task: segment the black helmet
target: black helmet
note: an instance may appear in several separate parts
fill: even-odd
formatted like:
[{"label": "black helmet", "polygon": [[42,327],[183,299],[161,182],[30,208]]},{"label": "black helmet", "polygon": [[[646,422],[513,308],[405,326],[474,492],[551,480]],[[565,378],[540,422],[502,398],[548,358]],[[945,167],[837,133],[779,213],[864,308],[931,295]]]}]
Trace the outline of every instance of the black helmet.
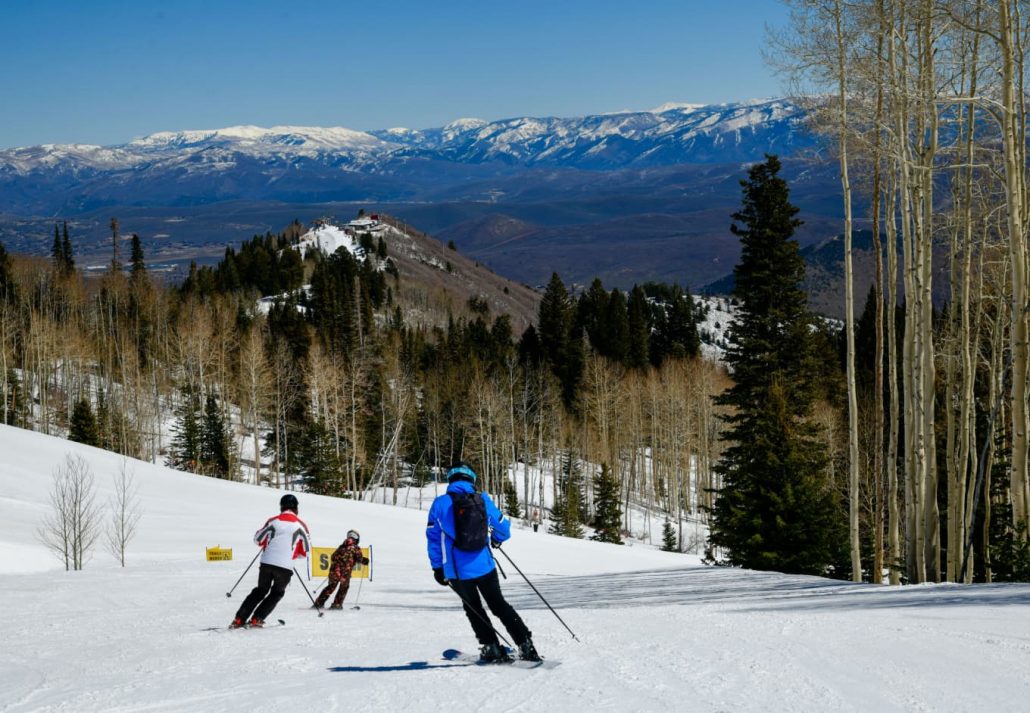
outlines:
[{"label": "black helmet", "polygon": [[357,531],[352,529],[347,532],[347,539],[353,540],[356,544],[360,542],[360,533]]},{"label": "black helmet", "polygon": [[448,482],[453,482],[456,480],[465,480],[474,484],[477,477],[475,472],[467,462],[459,461],[448,470],[447,477]]},{"label": "black helmet", "polygon": [[298,509],[298,501],[295,495],[289,493],[281,497],[280,502],[280,511],[291,510],[296,513]]}]

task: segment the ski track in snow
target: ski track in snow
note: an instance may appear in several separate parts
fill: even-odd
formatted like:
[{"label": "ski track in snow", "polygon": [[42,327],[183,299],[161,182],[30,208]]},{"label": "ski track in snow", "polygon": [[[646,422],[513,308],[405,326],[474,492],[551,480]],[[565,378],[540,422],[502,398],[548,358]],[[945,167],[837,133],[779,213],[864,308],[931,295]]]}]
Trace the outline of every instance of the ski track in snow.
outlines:
[{"label": "ski track in snow", "polygon": [[[696,557],[561,538],[517,528],[505,549],[581,639],[577,644],[505,559],[504,592],[526,621],[543,656],[562,662],[556,669],[519,669],[443,661],[444,649],[475,650],[476,644],[455,595],[434,583],[424,554],[424,512],[300,494],[301,516],[310,524],[315,546],[332,546],[353,526],[374,549],[376,581],[361,583],[360,610],[353,610],[360,583],[354,580],[343,609],[318,618],[297,581],[269,619],[284,618],[288,626],[259,631],[203,630],[226,625],[256,579],[255,566],[228,599],[224,596],[254,555],[250,535],[276,508],[279,494],[264,488],[221,482],[133,462],[145,512],[124,570],[99,548],[83,572],[64,572],[34,538],[45,507],[51,471],[69,451],[84,455],[97,473],[98,502],[106,502],[119,457],[29,432],[0,427],[2,514],[0,521],[0,713],[186,711],[433,711],[486,710],[499,712],[630,711],[778,712],[841,711],[1025,711],[1030,697],[1030,585],[876,587],[816,578],[701,566]],[[204,562],[203,546],[234,547],[232,562]]]}]

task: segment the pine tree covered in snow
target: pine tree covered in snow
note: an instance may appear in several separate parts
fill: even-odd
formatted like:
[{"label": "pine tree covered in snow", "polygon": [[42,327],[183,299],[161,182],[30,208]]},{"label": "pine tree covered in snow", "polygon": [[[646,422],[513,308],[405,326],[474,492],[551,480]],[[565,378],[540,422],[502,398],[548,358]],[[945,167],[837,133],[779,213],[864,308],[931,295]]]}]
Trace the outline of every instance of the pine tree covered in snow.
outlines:
[{"label": "pine tree covered in snow", "polygon": [[789,202],[789,187],[778,175],[781,163],[772,155],[766,162],[752,167],[743,185],[743,202],[731,230],[742,239],[742,255],[734,272],[739,311],[733,326],[734,339],[726,356],[733,368],[734,384],[721,401],[733,409],[728,417],[727,447],[719,467],[724,484],[714,505],[710,544],[723,549],[731,563],[749,568],[797,573],[826,574],[834,563],[840,562],[847,546],[845,524],[826,474],[827,453],[817,438],[817,428],[810,420],[814,388],[811,321],[801,284],[805,267],[792,233],[801,224],[795,217],[799,210]]}]

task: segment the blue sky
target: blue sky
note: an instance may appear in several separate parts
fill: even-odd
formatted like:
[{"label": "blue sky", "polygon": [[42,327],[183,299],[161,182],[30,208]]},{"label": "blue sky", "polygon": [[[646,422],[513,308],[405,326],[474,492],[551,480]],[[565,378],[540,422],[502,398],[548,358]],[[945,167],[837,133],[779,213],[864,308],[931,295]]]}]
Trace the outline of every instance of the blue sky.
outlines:
[{"label": "blue sky", "polygon": [[648,109],[670,101],[721,102],[780,94],[782,85],[761,60],[765,25],[781,26],[787,13],[777,0],[602,0],[428,1],[291,0],[280,2],[221,0],[168,2],[101,0],[0,0],[0,147],[72,142],[114,144],[156,131],[213,128],[237,124],[342,126],[362,130],[400,126],[428,129],[460,117],[569,116],[629,109]]}]

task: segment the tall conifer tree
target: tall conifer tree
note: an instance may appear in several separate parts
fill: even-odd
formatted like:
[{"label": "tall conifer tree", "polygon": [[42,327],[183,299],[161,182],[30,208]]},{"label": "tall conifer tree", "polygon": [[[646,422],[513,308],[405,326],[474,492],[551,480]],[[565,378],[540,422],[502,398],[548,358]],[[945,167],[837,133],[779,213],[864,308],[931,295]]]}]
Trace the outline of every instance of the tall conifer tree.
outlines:
[{"label": "tall conifer tree", "polygon": [[93,446],[100,446],[100,437],[96,419],[89,401],[81,397],[75,404],[71,415],[69,433],[69,440]]},{"label": "tall conifer tree", "polygon": [[65,262],[63,248],[58,225],[55,222],[54,229],[54,236],[51,249],[51,256],[55,270],[63,273]]},{"label": "tall conifer tree", "polygon": [[75,263],[73,250],[69,234],[67,221],[64,221],[62,227],[62,244],[63,268],[66,273],[74,273]]},{"label": "tall conifer tree", "polygon": [[227,425],[223,417],[217,400],[214,394],[210,392],[206,395],[203,418],[203,422],[200,432],[200,459],[205,473],[221,478],[228,478],[230,474],[229,443],[230,437]]},{"label": "tall conifer tree", "polygon": [[710,543],[724,549],[731,563],[751,568],[796,573],[827,574],[834,563],[847,559],[846,521],[826,478],[827,457],[810,417],[813,395],[813,364],[810,335],[811,321],[801,284],[805,267],[792,233],[801,223],[795,216],[799,210],[789,202],[788,184],[778,176],[781,166],[776,156],[768,156],[766,162],[753,166],[743,186],[742,208],[733,216],[732,232],[741,238],[743,252],[734,272],[739,312],[732,325],[732,342],[726,356],[733,371],[734,385],[721,399],[730,408],[727,449],[719,466],[724,485],[714,506]]},{"label": "tall conifer tree", "polygon": [[570,408],[575,402],[582,373],[584,360],[581,334],[578,328],[574,303],[557,273],[553,273],[540,304],[539,311],[539,338],[542,356],[547,361],[555,375],[561,381],[563,402]]},{"label": "tall conifer tree", "polygon": [[11,269],[10,260],[7,252],[2,243],[0,243],[0,302],[14,302],[16,297],[15,290],[15,285]]},{"label": "tall conifer tree", "polygon": [[620,486],[618,481],[607,464],[603,464],[600,473],[596,475],[594,480],[595,512],[594,526],[595,532],[591,539],[608,543],[622,544],[621,526],[622,514],[620,504]]},{"label": "tall conifer tree", "polygon": [[140,237],[133,232],[131,240],[131,275],[137,279],[146,273],[145,259]]},{"label": "tall conifer tree", "polygon": [[649,365],[650,351],[650,310],[645,293],[640,286],[635,285],[631,291],[627,303],[627,312],[629,336],[626,363],[627,367],[644,370]]}]

